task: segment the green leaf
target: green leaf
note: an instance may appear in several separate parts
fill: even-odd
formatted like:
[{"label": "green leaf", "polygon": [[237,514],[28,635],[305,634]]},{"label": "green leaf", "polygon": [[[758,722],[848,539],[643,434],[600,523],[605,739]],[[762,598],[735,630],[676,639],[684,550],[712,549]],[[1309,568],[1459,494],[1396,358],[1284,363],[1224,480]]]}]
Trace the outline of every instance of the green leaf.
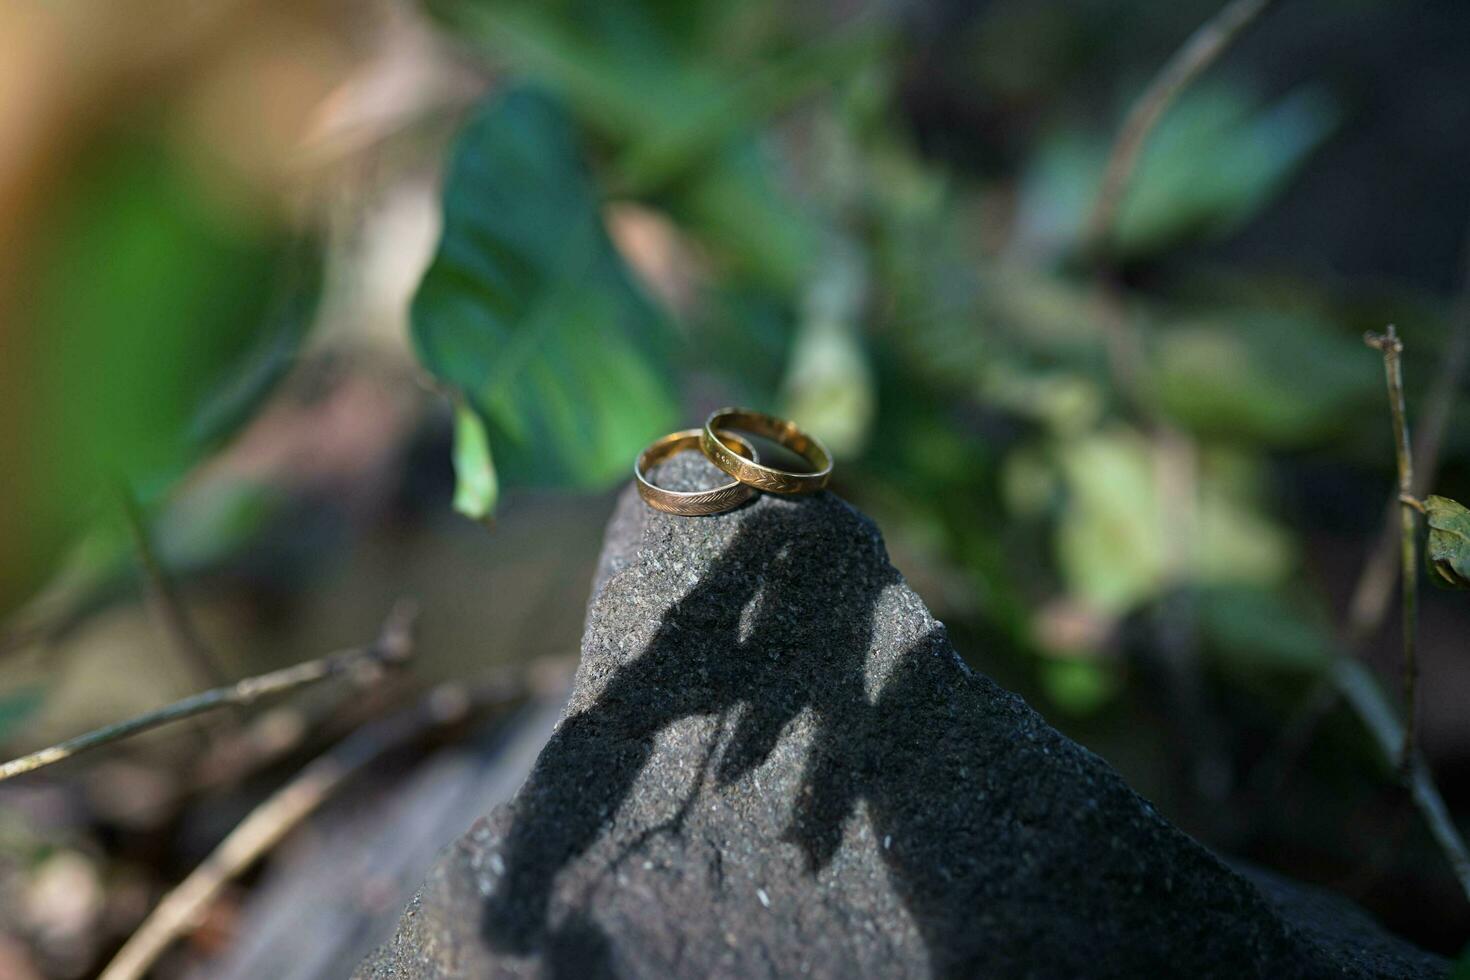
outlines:
[{"label": "green leaf", "polygon": [[44,701],[44,690],[38,686],[29,686],[0,696],[0,742],[9,737],[14,730],[32,716]]},{"label": "green leaf", "polygon": [[1116,670],[1109,663],[1095,659],[1059,658],[1044,660],[1041,665],[1039,678],[1048,696],[1059,708],[1073,715],[1084,716],[1096,713],[1116,695],[1122,686]]},{"label": "green leaf", "polygon": [[1277,669],[1312,672],[1325,668],[1333,654],[1331,624],[1319,610],[1289,593],[1263,589],[1222,587],[1200,591],[1197,602],[1200,628],[1223,663],[1233,667]]},{"label": "green leaf", "polygon": [[1148,379],[1161,409],[1173,419],[1198,434],[1285,447],[1299,446],[1319,441],[1350,426],[1356,410],[1381,396],[1381,378],[1372,361],[1362,359],[1360,338],[1311,316],[1244,309],[1210,312],[1172,322],[1159,335]]},{"label": "green leaf", "polygon": [[493,514],[499,493],[498,483],[487,434],[483,423],[474,410],[461,399],[456,399],[453,460],[456,477],[456,485],[453,504],[456,511],[478,521],[486,520]]},{"label": "green leaf", "polygon": [[247,417],[248,410],[289,363],[310,318],[311,300],[292,301],[282,310],[277,288],[289,262],[285,235],[250,213],[244,201],[218,199],[166,149],[147,143],[101,148],[86,171],[77,177],[36,288],[36,328],[49,401],[45,407],[76,476],[120,474],[144,488],[178,475]]},{"label": "green leaf", "polygon": [[294,365],[315,316],[324,283],[323,257],[317,244],[301,238],[282,250],[273,302],[228,371],[205,396],[193,416],[187,432],[192,445],[204,448],[215,448],[248,421],[277,384]]},{"label": "green leaf", "polygon": [[1470,510],[1452,499],[1431,495],[1424,501],[1429,529],[1427,553],[1427,561],[1442,583],[1456,589],[1470,589]]},{"label": "green leaf", "polygon": [[[1157,127],[1143,153],[1119,213],[1115,248],[1122,258],[1145,258],[1192,240],[1217,238],[1236,230],[1266,205],[1337,125],[1341,110],[1320,87],[1301,87],[1268,105],[1241,91],[1217,85],[1196,87],[1184,93]],[[1057,132],[1043,143],[1023,178],[1017,225],[1020,250],[1033,253],[1056,253],[1078,245],[1106,164],[1112,131],[1087,133],[1074,129]]]},{"label": "green leaf", "polygon": [[1094,610],[1119,616],[1159,596],[1171,583],[1171,556],[1184,559],[1172,572],[1200,585],[1270,585],[1280,581],[1289,569],[1292,553],[1285,533],[1261,512],[1258,483],[1250,459],[1220,451],[1200,457],[1199,494],[1186,542],[1166,540],[1157,475],[1160,465],[1156,448],[1134,430],[1116,428],[1060,446],[1057,457],[1069,497],[1057,527],[1057,561],[1070,591]]},{"label": "green leaf", "polygon": [[625,475],[634,455],[648,440],[673,426],[676,408],[666,356],[670,335],[663,316],[633,283],[602,225],[596,188],[580,160],[574,130],[561,104],[546,94],[523,87],[491,100],[468,122],[452,153],[444,199],[444,230],[438,251],[412,304],[413,337],[420,361],[479,416],[505,482],[599,488]]},{"label": "green leaf", "polygon": [[553,3],[481,0],[442,4],[459,29],[491,54],[497,67],[507,64],[561,98],[584,131],[595,136],[611,161],[610,180],[621,190],[667,210],[720,260],[751,277],[789,293],[797,289],[810,272],[820,241],[810,209],[784,190],[782,174],[759,135],[772,116],[814,89],[856,72],[878,52],[882,37],[865,21],[793,47],[774,28],[783,21],[743,5],[713,6],[701,17],[670,13],[675,5],[568,0]]},{"label": "green leaf", "polygon": [[805,297],[802,322],[796,334],[784,384],[782,404],[785,414],[821,438],[839,459],[856,457],[866,445],[876,408],[876,387],[873,371],[861,338],[859,319],[867,288],[867,271],[856,248],[832,248],[823,272],[810,284]]},{"label": "green leaf", "polygon": [[60,205],[27,251],[18,320],[1,382],[25,413],[0,419],[0,445],[17,447],[22,457],[9,461],[1,481],[10,516],[0,519],[6,557],[0,564],[0,614],[23,599],[52,569],[66,547],[87,531],[119,477],[133,485],[150,504],[248,418],[256,405],[291,364],[314,311],[316,279],[312,257],[288,246],[291,236],[269,211],[204,179],[162,135],[133,127],[125,137],[101,136],[60,185]]}]

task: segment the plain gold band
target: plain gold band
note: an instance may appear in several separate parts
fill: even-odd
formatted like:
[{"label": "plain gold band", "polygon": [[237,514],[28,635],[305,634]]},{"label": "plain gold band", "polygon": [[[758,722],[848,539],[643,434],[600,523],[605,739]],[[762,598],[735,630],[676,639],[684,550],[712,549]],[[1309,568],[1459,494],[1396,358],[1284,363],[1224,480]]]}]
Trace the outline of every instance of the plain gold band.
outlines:
[{"label": "plain gold band", "polygon": [[[667,513],[685,516],[697,516],[718,513],[734,508],[749,499],[755,493],[752,488],[736,481],[706,491],[674,491],[656,487],[647,475],[655,465],[681,452],[701,449],[703,430],[690,429],[672,433],[657,440],[642,451],[635,462],[634,473],[640,496],[650,506]],[[749,442],[733,433],[720,432],[721,448],[736,458],[758,459],[758,454]]]},{"label": "plain gold band", "polygon": [[[741,483],[758,489],[781,494],[813,493],[825,488],[832,470],[832,458],[825,446],[816,438],[805,433],[792,422],[756,411],[727,407],[712,414],[701,433],[700,448],[713,463]],[[812,472],[796,473],[761,464],[754,458],[746,459],[732,451],[714,435],[716,431],[723,431],[737,429],[771,439],[805,459],[812,467]]]}]

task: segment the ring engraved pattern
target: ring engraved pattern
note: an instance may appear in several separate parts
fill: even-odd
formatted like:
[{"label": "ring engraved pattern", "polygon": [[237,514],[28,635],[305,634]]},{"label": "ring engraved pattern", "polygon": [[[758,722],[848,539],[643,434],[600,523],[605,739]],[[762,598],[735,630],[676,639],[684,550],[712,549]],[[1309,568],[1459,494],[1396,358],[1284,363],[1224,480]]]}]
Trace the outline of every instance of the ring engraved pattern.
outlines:
[{"label": "ring engraved pattern", "polygon": [[[699,516],[720,513],[738,506],[754,496],[754,488],[736,481],[706,491],[672,491],[654,485],[647,475],[655,465],[681,452],[700,449],[703,430],[689,429],[670,434],[656,441],[641,452],[635,464],[634,473],[640,496],[650,506],[663,512],[681,516]],[[737,458],[758,459],[758,454],[749,442],[731,433],[721,431],[721,447]]]},{"label": "ring engraved pattern", "polygon": [[[728,408],[713,413],[707,421],[701,436],[700,447],[714,464],[744,485],[778,494],[795,494],[817,492],[825,487],[832,471],[831,455],[822,443],[786,420],[751,410]],[[811,472],[797,473],[768,466],[737,454],[715,436],[716,430],[724,433],[731,429],[738,429],[771,439],[802,457],[813,467]]]}]

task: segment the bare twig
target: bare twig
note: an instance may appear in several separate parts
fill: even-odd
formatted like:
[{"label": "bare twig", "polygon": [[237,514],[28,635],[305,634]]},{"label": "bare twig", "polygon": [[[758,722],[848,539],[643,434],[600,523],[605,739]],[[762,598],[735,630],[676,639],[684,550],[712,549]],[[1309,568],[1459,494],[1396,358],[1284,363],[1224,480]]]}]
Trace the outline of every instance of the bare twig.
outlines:
[{"label": "bare twig", "polygon": [[1406,776],[1413,756],[1416,724],[1416,697],[1418,668],[1416,653],[1417,625],[1417,511],[1422,510],[1414,496],[1413,454],[1410,440],[1404,394],[1402,372],[1403,345],[1393,325],[1389,325],[1385,334],[1366,334],[1365,342],[1382,353],[1395,438],[1395,448],[1399,482],[1398,493],[1401,516],[1401,583],[1403,634],[1403,678],[1405,710],[1404,735],[1400,760]]},{"label": "bare twig", "polygon": [[247,705],[261,698],[301,687],[327,678],[376,670],[404,663],[412,653],[412,625],[417,612],[415,603],[401,599],[389,614],[378,638],[369,646],[350,649],[200,693],[116,724],[106,726],[0,765],[0,781],[56,763],[77,754],[162,725],[230,705]]},{"label": "bare twig", "polygon": [[118,480],[118,493],[138,558],[147,580],[149,596],[179,650],[205,683],[221,687],[227,680],[214,655],[204,640],[180,595],[172,577],[159,559],[147,518],[131,486],[125,480]]},{"label": "bare twig", "polygon": [[[1413,497],[1422,498],[1433,484],[1439,468],[1439,458],[1455,397],[1470,362],[1470,231],[1467,231],[1462,258],[1463,271],[1459,297],[1453,309],[1449,339],[1439,361],[1439,369],[1431,386],[1414,440],[1413,466],[1414,476]],[[1394,502],[1390,502],[1382,533],[1361,574],[1350,601],[1347,634],[1349,648],[1356,650],[1378,630],[1387,614],[1394,582],[1399,533],[1399,509]]]},{"label": "bare twig", "polygon": [[227,883],[249,868],[332,795],[345,781],[390,750],[406,744],[429,729],[465,718],[475,701],[461,686],[445,686],[430,693],[421,703],[388,718],[364,725],[306,767],[254,809],[185,880],[168,893],[102,972],[100,980],[133,980],[142,976],[174,941],[192,929]]},{"label": "bare twig", "polygon": [[[1470,229],[1462,247],[1462,283],[1452,316],[1450,337],[1442,355],[1413,444],[1414,499],[1422,498],[1432,486],[1439,467],[1439,457],[1455,398],[1470,362]],[[1350,599],[1343,639],[1345,654],[1356,656],[1384,624],[1400,565],[1401,507],[1396,495],[1387,505],[1383,528],[1357,580]],[[1262,766],[1273,778],[1257,780],[1277,793],[1313,738],[1318,726],[1337,704],[1339,694],[1329,679],[1323,677],[1308,695],[1278,746]]]},{"label": "bare twig", "polygon": [[1090,217],[1087,232],[1088,251],[1096,256],[1102,254],[1111,244],[1117,218],[1143,150],[1153,130],[1184,89],[1213,64],[1230,44],[1269,6],[1272,0],[1231,0],[1217,14],[1196,30],[1160,71],[1131,107],[1111,151],[1099,194]]},{"label": "bare twig", "polygon": [[[1402,760],[1401,749],[1408,740],[1405,728],[1395,716],[1392,706],[1368,669],[1355,658],[1337,657],[1330,671],[1333,685],[1360,717],[1389,761]],[[1470,899],[1470,850],[1451,818],[1422,755],[1416,751],[1401,763],[1406,785],[1429,830],[1445,855],[1464,893]]]}]

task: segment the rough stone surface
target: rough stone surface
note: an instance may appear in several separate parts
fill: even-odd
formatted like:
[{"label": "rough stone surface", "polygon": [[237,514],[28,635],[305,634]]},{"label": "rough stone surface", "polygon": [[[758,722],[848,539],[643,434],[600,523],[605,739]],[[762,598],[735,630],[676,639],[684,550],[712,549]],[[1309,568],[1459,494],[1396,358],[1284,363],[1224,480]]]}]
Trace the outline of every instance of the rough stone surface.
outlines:
[{"label": "rough stone surface", "polygon": [[[968,976],[1005,977],[1433,977],[1445,975],[1445,963],[1391,937],[1347,904],[1258,874],[1249,880],[1169,824],[1102,760],[1060,735],[1018,698],[966,668],[936,622],[890,564],[874,524],[829,493],[796,500],[765,496],[731,513],[707,518],[672,517],[649,511],[630,493],[614,516],[588,617],[576,687],[558,728],[514,802],[493,811],[447,851],[405,913],[395,938],[359,968],[359,977]],[[703,489],[713,478],[706,463],[688,454],[664,464],[662,484]]]}]

